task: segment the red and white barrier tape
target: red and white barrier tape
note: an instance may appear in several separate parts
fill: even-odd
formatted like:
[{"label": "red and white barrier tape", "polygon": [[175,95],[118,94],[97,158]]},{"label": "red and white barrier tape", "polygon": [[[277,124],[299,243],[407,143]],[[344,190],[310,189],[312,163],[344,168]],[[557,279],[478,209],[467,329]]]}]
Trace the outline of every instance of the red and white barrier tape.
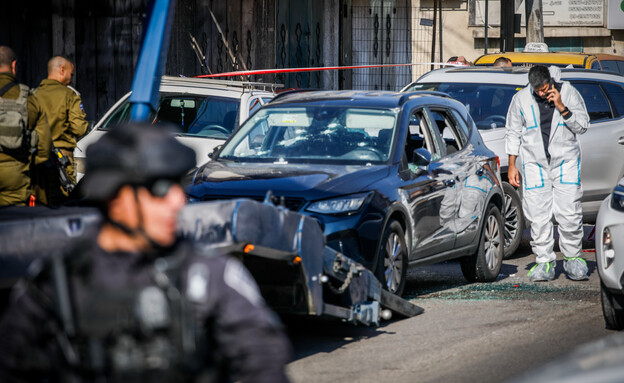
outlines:
[{"label": "red and white barrier tape", "polygon": [[422,65],[436,65],[445,66],[462,67],[466,65],[455,62],[442,63],[438,62],[432,62],[428,63],[420,63],[398,64],[388,64],[368,65],[346,66],[315,67],[295,68],[280,68],[256,70],[239,71],[195,76],[201,78],[231,77],[232,76],[246,76],[264,74],[291,73],[303,72],[322,71],[334,70],[355,69],[375,68],[392,67],[398,67]]}]

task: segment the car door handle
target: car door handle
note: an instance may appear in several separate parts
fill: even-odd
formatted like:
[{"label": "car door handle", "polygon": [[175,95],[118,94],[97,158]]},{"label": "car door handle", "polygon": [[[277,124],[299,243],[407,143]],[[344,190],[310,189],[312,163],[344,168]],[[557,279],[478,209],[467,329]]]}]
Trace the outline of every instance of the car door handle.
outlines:
[{"label": "car door handle", "polygon": [[444,183],[447,187],[454,187],[456,182],[455,179],[447,179],[449,180],[445,180]]},{"label": "car door handle", "polygon": [[619,136],[618,142],[619,143],[617,144],[624,145],[624,136],[620,137]]}]

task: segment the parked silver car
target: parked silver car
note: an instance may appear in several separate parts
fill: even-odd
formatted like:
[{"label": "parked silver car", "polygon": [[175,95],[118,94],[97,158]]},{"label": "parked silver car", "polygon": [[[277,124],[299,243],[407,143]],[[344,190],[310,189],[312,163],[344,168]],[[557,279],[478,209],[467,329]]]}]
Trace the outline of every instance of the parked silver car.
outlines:
[{"label": "parked silver car", "polygon": [[[260,83],[200,78],[187,78],[163,76],[160,86],[160,97],[158,109],[150,118],[151,123],[169,123],[179,126],[181,132],[176,136],[182,143],[194,149],[196,153],[197,164],[201,165],[209,160],[208,155],[219,145],[223,144],[235,129],[259,108],[274,97],[276,89],[284,86],[278,84]],[[78,180],[82,177],[84,170],[84,160],[87,146],[99,139],[109,127],[128,121],[130,117],[130,92],[112,106],[91,131],[78,142],[73,154],[77,164]]]},{"label": "parked silver car", "polygon": [[[594,223],[601,203],[624,174],[624,76],[608,72],[579,69],[561,69],[561,79],[572,83],[581,94],[585,102],[590,117],[591,125],[587,132],[579,137],[582,153],[582,167],[581,176],[584,192],[582,202],[584,223]],[[467,68],[445,68],[432,71],[405,87],[402,91],[431,90],[444,92],[465,104],[476,124],[487,146],[499,156],[501,163],[501,175],[506,182],[507,176],[508,158],[506,154],[504,141],[507,110],[514,94],[528,84],[528,68],[523,67],[503,68],[481,67],[469,67]],[[510,256],[518,247],[524,225],[519,194],[509,183],[503,182],[506,199],[505,217],[506,221],[505,239],[506,257]]]},{"label": "parked silver car", "polygon": [[624,330],[624,178],[622,178],[611,194],[603,202],[598,213],[595,230],[595,244],[597,267],[601,281],[601,299],[605,321],[607,326],[613,329]]}]

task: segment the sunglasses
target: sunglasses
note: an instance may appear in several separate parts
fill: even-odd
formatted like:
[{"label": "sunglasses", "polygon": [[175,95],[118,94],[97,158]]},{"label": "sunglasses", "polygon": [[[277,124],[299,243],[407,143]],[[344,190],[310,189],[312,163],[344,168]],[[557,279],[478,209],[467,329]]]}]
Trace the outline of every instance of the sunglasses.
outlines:
[{"label": "sunglasses", "polygon": [[164,198],[169,192],[172,187],[181,184],[179,180],[160,178],[162,179],[157,179],[142,185],[139,185],[145,187],[149,191],[152,196],[160,198]]}]

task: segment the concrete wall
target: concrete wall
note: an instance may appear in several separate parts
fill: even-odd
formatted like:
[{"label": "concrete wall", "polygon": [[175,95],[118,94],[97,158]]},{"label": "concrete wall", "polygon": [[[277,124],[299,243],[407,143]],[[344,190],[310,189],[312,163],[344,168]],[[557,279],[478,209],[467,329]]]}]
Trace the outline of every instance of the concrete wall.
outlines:
[{"label": "concrete wall", "polygon": [[[442,0],[442,39],[443,43],[442,52],[444,62],[451,56],[464,56],[467,60],[472,61],[484,53],[484,42],[485,30],[484,26],[470,25],[470,12],[468,0]],[[606,5],[605,8],[605,27],[544,27],[544,37],[581,37],[583,41],[583,51],[590,53],[604,53],[620,55],[624,55],[624,30],[606,30]],[[490,10],[488,14],[488,53],[500,52],[499,45],[500,30],[499,25],[500,13],[499,2],[495,0],[489,0]],[[433,9],[433,0],[412,0],[412,7],[420,8],[421,12]],[[414,53],[423,49],[431,51],[431,47],[421,46],[416,42],[414,46]],[[526,31],[523,25],[521,33],[515,34],[515,38],[526,38]],[[439,60],[439,35],[437,35],[435,58]],[[418,23],[418,19],[414,19],[413,23]],[[436,35],[438,32],[438,26],[436,26]]]},{"label": "concrete wall", "polygon": [[624,55],[624,30],[613,30],[612,33],[612,38],[613,36],[611,43],[610,51],[605,53],[615,54],[620,55]]},{"label": "concrete wall", "polygon": [[443,57],[445,61],[450,57],[455,56],[464,56],[468,61],[472,61],[483,53],[482,45],[478,50],[471,32],[474,27],[469,27],[469,22],[468,1],[442,1],[443,51]]}]

